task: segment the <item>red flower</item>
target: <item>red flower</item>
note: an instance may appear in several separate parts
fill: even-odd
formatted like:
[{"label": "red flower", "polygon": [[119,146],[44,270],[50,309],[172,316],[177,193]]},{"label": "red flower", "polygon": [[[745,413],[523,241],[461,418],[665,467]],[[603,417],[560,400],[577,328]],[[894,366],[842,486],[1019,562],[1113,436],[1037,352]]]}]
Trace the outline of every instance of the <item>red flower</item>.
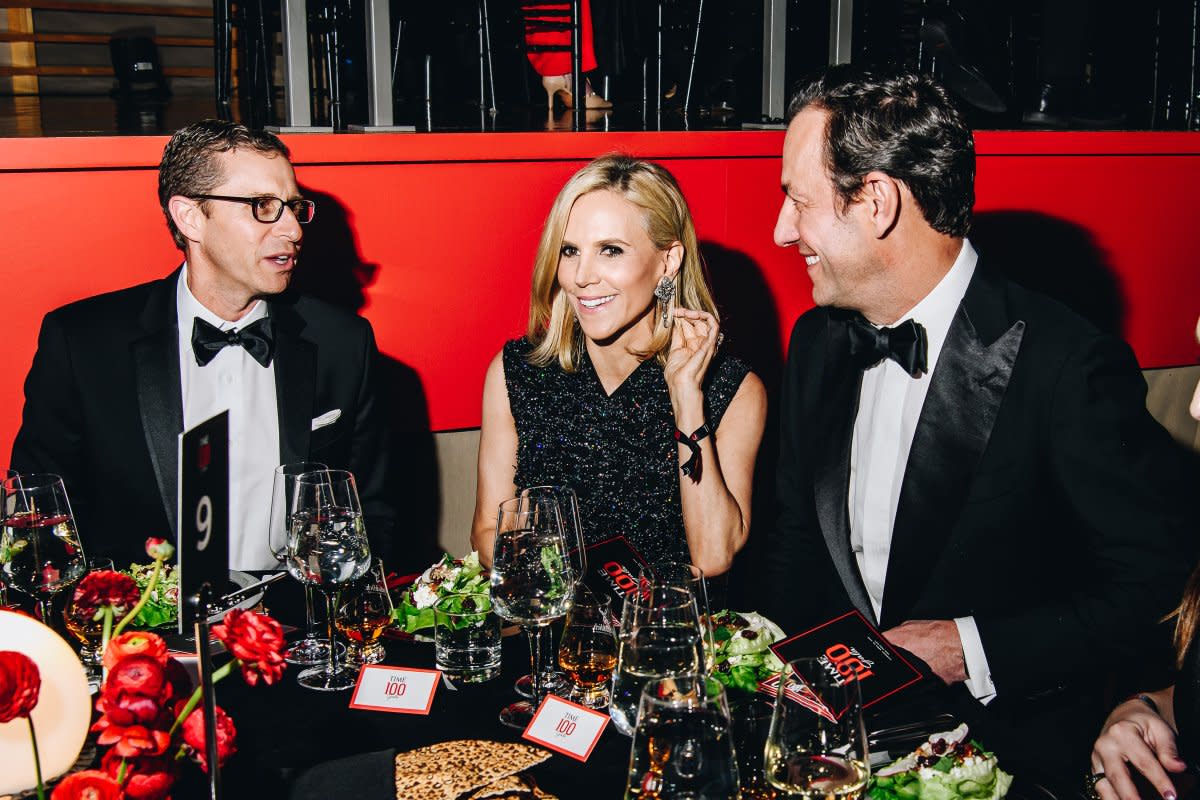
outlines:
[{"label": "red flower", "polygon": [[229,652],[241,662],[242,674],[248,685],[255,686],[260,676],[268,686],[280,679],[285,668],[284,652],[286,647],[283,631],[279,623],[269,616],[257,614],[239,609],[232,609],[226,615],[222,624],[212,626],[212,634],[221,641]]},{"label": "red flower", "polygon": [[167,660],[167,647],[165,641],[157,634],[139,631],[129,631],[111,639],[103,656],[103,665],[110,670],[122,659],[128,656],[141,655],[152,657],[165,667]]},{"label": "red flower", "polygon": [[191,676],[179,661],[174,658],[168,658],[166,664],[166,676],[171,689],[171,696],[175,698],[184,698],[189,697],[193,689]]},{"label": "red flower", "polygon": [[[207,772],[207,756],[203,707],[198,707],[192,711],[182,725],[183,740],[190,756]],[[236,752],[236,730],[231,718],[219,706],[215,708],[216,716],[218,764],[223,766],[229,757]]]},{"label": "red flower", "polygon": [[157,560],[170,560],[174,554],[175,550],[174,546],[164,539],[152,537],[146,540],[145,545],[145,549],[150,558]]},{"label": "red flower", "polygon": [[121,800],[123,793],[119,784],[105,772],[98,770],[87,770],[69,775],[58,784],[51,796],[51,800]]},{"label": "red flower", "polygon": [[[112,745],[112,752],[121,757],[156,756],[164,753],[170,742],[170,737],[166,731],[139,725],[122,726],[111,724],[103,728],[97,740],[98,744],[104,746]],[[97,729],[94,725],[93,730]]]},{"label": "red flower", "polygon": [[78,612],[86,618],[96,618],[102,608],[107,606],[112,608],[115,617],[119,617],[129,611],[140,600],[140,592],[134,580],[130,576],[110,570],[99,570],[88,574],[76,585],[72,601]]},{"label": "red flower", "polygon": [[0,651],[0,723],[6,723],[18,717],[28,717],[37,704],[41,681],[40,674],[36,664],[27,656],[17,651]]},{"label": "red flower", "polygon": [[174,759],[165,756],[132,758],[123,758],[113,750],[106,752],[101,762],[101,769],[115,779],[120,774],[121,764],[125,763],[125,779],[124,790],[129,800],[161,800],[167,797],[178,776],[178,768]]},{"label": "red flower", "polygon": [[103,689],[105,697],[115,697],[121,693],[136,694],[156,700],[160,704],[165,703],[170,697],[171,688],[166,675],[165,663],[149,655],[131,655],[123,658],[111,667]]}]

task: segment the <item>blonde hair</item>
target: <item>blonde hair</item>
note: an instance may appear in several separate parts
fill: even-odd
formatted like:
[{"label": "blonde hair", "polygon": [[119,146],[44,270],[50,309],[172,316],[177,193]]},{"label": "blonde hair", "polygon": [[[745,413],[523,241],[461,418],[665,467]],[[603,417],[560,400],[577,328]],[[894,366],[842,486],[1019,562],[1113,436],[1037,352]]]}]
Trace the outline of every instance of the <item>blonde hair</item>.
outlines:
[{"label": "blonde hair", "polygon": [[[527,360],[544,367],[556,360],[565,372],[574,372],[579,362],[582,332],[566,297],[558,283],[560,253],[569,216],[576,201],[586,194],[604,190],[614,192],[640,209],[644,228],[654,246],[663,252],[679,241],[683,250],[681,264],[674,278],[675,293],[667,308],[658,300],[656,320],[664,310],[669,320],[676,306],[718,314],[705,277],[694,226],[686,201],[674,177],[660,165],[621,154],[613,154],[596,159],[572,176],[557,196],[546,220],[535,260],[531,290],[529,318],[526,338],[534,347]],[[636,354],[643,358],[655,356],[661,365],[665,363],[671,340],[671,326],[656,322],[653,336],[646,351]]]}]

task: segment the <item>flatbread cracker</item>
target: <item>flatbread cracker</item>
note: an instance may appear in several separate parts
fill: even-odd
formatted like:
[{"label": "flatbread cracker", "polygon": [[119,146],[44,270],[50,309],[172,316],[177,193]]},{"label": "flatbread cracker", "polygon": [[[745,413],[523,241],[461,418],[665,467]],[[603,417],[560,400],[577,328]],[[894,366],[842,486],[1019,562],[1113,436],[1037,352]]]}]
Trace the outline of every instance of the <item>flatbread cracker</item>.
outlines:
[{"label": "flatbread cracker", "polygon": [[550,753],[537,747],[514,743],[501,743],[482,740],[456,740],[435,744],[395,756],[396,795],[398,800],[455,800],[495,781],[516,774],[550,758]]},{"label": "flatbread cracker", "polygon": [[517,774],[499,779],[475,791],[468,796],[467,800],[534,800],[535,796],[531,787],[531,782],[521,775]]}]

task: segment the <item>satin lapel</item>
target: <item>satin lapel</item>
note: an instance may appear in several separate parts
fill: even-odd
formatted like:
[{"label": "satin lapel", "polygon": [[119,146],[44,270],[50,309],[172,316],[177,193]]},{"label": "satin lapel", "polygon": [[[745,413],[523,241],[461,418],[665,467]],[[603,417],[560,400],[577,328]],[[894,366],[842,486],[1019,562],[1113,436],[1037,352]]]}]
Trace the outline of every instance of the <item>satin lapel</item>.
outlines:
[{"label": "satin lapel", "polygon": [[815,505],[818,519],[835,567],[853,605],[869,619],[874,620],[874,612],[850,544],[848,505],[848,491],[850,475],[850,452],[853,427],[857,411],[862,372],[849,361],[846,327],[838,312],[831,310],[829,320],[829,345],[827,350],[819,426],[824,433],[814,469]]},{"label": "satin lapel", "polygon": [[300,336],[306,322],[285,300],[270,303],[270,312],[276,332],[276,347],[274,359],[279,429],[280,463],[291,463],[308,460],[316,384],[316,345]]},{"label": "satin lapel", "polygon": [[178,437],[183,428],[177,316],[175,293],[179,273],[177,271],[153,287],[141,318],[145,335],[131,344],[139,406],[145,438],[168,520],[173,530],[177,527],[177,515]]},{"label": "satin lapel", "polygon": [[893,530],[882,610],[882,625],[887,628],[908,619],[947,543],[969,489],[971,478],[989,439],[1019,351],[1025,326],[1022,320],[1009,325],[1003,307],[1003,290],[994,277],[978,271],[956,314],[935,368],[914,436],[901,489]]}]

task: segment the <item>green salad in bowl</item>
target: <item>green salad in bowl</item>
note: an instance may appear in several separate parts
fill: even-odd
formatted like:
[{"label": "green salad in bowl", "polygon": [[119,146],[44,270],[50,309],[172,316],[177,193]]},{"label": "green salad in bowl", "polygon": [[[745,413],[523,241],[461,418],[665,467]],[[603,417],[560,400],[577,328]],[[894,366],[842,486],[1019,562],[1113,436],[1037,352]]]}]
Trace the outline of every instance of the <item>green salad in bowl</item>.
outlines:
[{"label": "green salad in bowl", "polygon": [[977,743],[967,739],[968,727],[963,724],[951,731],[933,734],[913,752],[878,770],[873,774],[868,785],[868,797],[872,800],[1000,800],[1006,796],[1014,778],[999,768],[997,758]]},{"label": "green salad in bowl", "polygon": [[489,590],[489,578],[479,561],[477,552],[473,552],[464,558],[456,559],[447,554],[427,569],[410,585],[402,593],[393,613],[393,621],[400,630],[410,634],[434,627],[434,606],[440,598],[455,594],[487,594]]},{"label": "green salad in bowl", "polygon": [[757,691],[759,682],[778,675],[784,665],[768,646],[784,639],[784,632],[774,623],[758,613],[724,610],[712,614],[708,621],[713,631],[712,643],[715,647],[709,654],[713,677],[726,686],[750,692]]},{"label": "green salad in bowl", "polygon": [[[157,628],[176,625],[179,593],[179,582],[178,573],[171,564],[164,563],[157,582],[145,605],[134,619],[132,625],[138,628]],[[154,564],[131,564],[126,573],[132,577],[137,585],[139,592],[144,592],[150,581],[154,568]]]}]

